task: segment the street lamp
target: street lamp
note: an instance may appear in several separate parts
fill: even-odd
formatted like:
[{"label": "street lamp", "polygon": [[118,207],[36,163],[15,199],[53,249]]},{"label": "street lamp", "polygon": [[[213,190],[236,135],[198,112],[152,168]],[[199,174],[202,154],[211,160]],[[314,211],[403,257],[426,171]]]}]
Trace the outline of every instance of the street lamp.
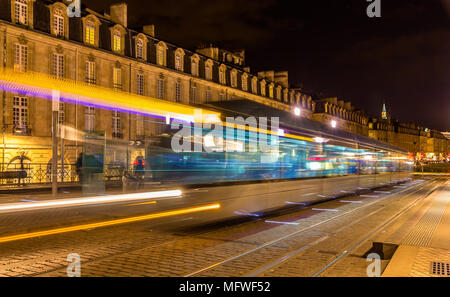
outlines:
[{"label": "street lamp", "polygon": [[301,109],[297,107],[294,109],[294,114],[298,117],[302,116],[301,115]]},{"label": "street lamp", "polygon": [[337,126],[337,123],[334,119],[331,123],[331,127],[334,128],[338,127]]}]

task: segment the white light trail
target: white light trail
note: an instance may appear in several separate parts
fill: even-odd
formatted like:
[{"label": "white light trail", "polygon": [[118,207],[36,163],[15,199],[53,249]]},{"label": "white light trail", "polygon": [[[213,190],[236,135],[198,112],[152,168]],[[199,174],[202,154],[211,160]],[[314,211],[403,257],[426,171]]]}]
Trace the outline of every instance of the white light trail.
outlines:
[{"label": "white light trail", "polygon": [[64,207],[75,206],[79,206],[96,204],[117,203],[115,202],[133,201],[146,200],[160,198],[178,197],[182,195],[182,190],[172,190],[170,191],[165,191],[142,193],[129,194],[106,196],[101,196],[56,200],[50,200],[39,202],[13,203],[0,205],[0,212],[6,212],[23,211],[37,209],[43,209]]}]

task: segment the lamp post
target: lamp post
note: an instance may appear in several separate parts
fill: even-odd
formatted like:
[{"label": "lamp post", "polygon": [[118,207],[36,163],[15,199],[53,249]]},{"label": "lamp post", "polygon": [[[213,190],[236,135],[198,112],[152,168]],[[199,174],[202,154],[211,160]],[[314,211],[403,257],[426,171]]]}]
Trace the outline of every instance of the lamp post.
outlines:
[{"label": "lamp post", "polygon": [[52,92],[52,168],[51,172],[52,180],[52,195],[55,197],[57,194],[57,176],[58,154],[58,145],[57,134],[58,116],[60,97],[60,91],[54,90]]}]

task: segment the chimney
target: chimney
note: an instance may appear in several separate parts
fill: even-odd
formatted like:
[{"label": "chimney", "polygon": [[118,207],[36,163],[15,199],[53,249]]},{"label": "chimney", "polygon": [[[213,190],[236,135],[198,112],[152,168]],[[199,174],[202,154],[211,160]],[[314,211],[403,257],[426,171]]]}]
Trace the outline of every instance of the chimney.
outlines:
[{"label": "chimney", "polygon": [[116,23],[120,24],[126,28],[127,26],[127,4],[125,3],[118,3],[110,6],[110,12],[111,20]]},{"label": "chimney", "polygon": [[144,33],[153,37],[155,37],[155,25],[147,25],[143,27],[143,31]]}]

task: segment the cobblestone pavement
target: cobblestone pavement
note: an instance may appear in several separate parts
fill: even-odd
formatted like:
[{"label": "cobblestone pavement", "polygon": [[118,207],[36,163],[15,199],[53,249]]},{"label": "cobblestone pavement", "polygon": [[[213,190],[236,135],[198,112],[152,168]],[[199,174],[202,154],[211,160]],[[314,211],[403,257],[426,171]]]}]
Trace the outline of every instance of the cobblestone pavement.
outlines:
[{"label": "cobblestone pavement", "polygon": [[[182,228],[185,217],[168,220],[146,221],[110,227],[61,234],[0,244],[0,276],[66,276],[67,256],[73,252],[81,256],[81,276],[276,276],[312,276],[334,260],[339,259],[319,276],[365,276],[368,263],[363,256],[372,246],[367,236],[378,229],[382,224],[401,210],[439,185],[439,181],[430,181],[407,188],[389,188],[392,194],[385,192],[368,197],[349,197],[280,213],[267,218],[252,218],[235,222],[228,222],[194,228]],[[112,212],[107,208],[101,213],[93,209],[90,215],[85,215],[86,211],[66,210],[44,212],[38,217],[25,214],[3,215],[0,219],[0,233],[9,235],[11,226],[18,226],[19,230],[33,229],[33,221],[45,220],[49,226],[55,226],[63,218],[80,222],[84,220],[105,220],[128,214],[125,210]],[[406,232],[404,224],[393,223],[389,231],[380,228],[380,233],[385,232],[387,236]],[[403,220],[415,220],[414,215],[405,215]],[[383,261],[384,268],[388,261]],[[426,199],[420,203],[427,203]]]}]

